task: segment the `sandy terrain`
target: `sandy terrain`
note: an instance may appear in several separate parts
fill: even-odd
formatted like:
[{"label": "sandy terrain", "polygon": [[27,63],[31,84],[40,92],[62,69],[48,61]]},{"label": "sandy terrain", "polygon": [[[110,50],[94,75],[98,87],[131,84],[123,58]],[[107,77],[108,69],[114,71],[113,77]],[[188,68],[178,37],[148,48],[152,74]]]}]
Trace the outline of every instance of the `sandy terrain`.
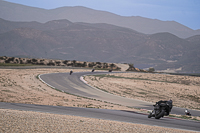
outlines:
[{"label": "sandy terrain", "polygon": [[[43,113],[19,111],[0,109],[0,132],[48,132],[192,132],[190,131],[184,131],[172,129],[142,125],[137,124],[123,123],[112,121],[107,121],[103,120],[71,116],[48,114]],[[79,97],[56,91],[39,81],[37,77],[39,74],[65,72],[69,73],[70,69],[0,69],[0,102],[6,102],[23,103],[49,105],[79,107],[87,107],[125,110],[136,111],[136,109],[126,107],[83,98]],[[193,96],[198,101],[200,96],[199,89],[199,85],[200,81],[199,78],[187,77],[173,77],[166,78],[166,76],[158,75],[161,77],[157,77],[157,75],[145,74],[131,75],[133,74],[114,74],[119,78],[101,77],[95,77],[93,76],[85,78],[89,83],[102,89],[109,91],[118,95],[149,101],[156,101],[159,99],[163,99],[163,97],[154,97],[156,93],[154,93],[164,89],[167,91],[161,96],[168,95],[167,99],[171,97],[176,105],[185,97],[191,97],[190,100],[183,102],[182,106],[186,106],[193,108],[190,103],[195,104],[199,109],[199,102],[192,101]],[[148,78],[152,80],[169,80],[169,82],[162,82],[145,80],[123,79],[118,77],[141,78]],[[175,78],[187,79],[190,85],[185,85],[184,81],[179,81],[182,83],[170,83],[172,79],[177,79]],[[77,69],[73,69],[74,72],[83,71],[89,71],[91,70]],[[168,86],[173,89],[171,91],[164,86]],[[187,91],[182,93],[181,89]],[[110,87],[106,87],[107,84]],[[137,92],[137,94],[131,92]],[[181,97],[176,99],[175,97]],[[127,91],[127,93],[123,92]]]},{"label": "sandy terrain", "polygon": [[112,74],[101,76],[103,75],[92,76],[88,76],[84,78],[89,84],[110,93],[121,96],[130,98],[137,99],[154,103],[160,100],[167,100],[172,99],[175,106],[180,107],[192,109],[196,109],[200,110],[200,77],[185,76],[169,75],[160,74],[142,73],[120,73],[116,74]]},{"label": "sandy terrain", "polygon": [[[126,107],[122,107],[120,106],[93,100],[83,98],[71,95],[57,91],[49,87],[45,84],[40,81],[37,77],[39,74],[50,73],[66,72],[67,75],[71,69],[0,69],[0,102],[24,103],[31,104],[52,105],[57,106],[61,106],[82,107],[94,108],[115,109],[121,109],[121,108],[130,110],[130,108]],[[77,69],[73,69],[73,72],[87,71],[91,71],[92,70]]]},{"label": "sandy terrain", "polygon": [[36,132],[40,133],[45,132],[63,133],[65,132],[80,133],[87,132],[92,133],[96,132],[105,133],[111,132],[114,133],[145,133],[195,133],[192,131],[187,131],[176,129],[162,128],[162,127],[143,125],[139,124],[125,123],[114,121],[95,119],[80,117],[74,116],[60,115],[45,113],[32,112],[22,111],[8,110],[0,109],[0,132],[3,133],[30,132],[28,133]]}]

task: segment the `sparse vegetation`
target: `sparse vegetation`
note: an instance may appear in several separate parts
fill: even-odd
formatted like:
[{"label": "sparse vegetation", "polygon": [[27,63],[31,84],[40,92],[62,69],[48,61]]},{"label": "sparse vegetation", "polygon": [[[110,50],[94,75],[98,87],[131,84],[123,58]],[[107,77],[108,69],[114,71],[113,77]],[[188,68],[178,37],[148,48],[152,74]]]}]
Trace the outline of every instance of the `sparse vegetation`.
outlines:
[{"label": "sparse vegetation", "polygon": [[7,63],[0,63],[0,66],[35,66],[31,64],[19,64]]},{"label": "sparse vegetation", "polygon": [[[199,109],[200,107],[199,102],[200,104],[200,93],[199,89],[200,77],[180,76],[169,75],[157,74],[153,74],[147,73],[149,74],[141,73],[128,73],[124,74],[120,74],[96,75],[86,76],[85,79],[90,85],[109,93],[120,96],[130,98],[142,100],[151,102],[155,102],[159,100],[163,100],[172,99],[174,100],[174,105],[177,106],[185,108],[195,109]],[[92,79],[96,79],[95,80],[91,80]],[[92,81],[91,83],[90,80]],[[182,82],[185,81],[187,82]]]},{"label": "sparse vegetation", "polygon": [[44,59],[28,58],[24,58],[10,57],[2,56],[4,57],[0,57],[0,66],[31,66],[35,65],[52,66],[66,66],[86,68],[94,68],[98,70],[107,70],[111,69],[115,70],[119,70],[121,69],[114,64],[112,63],[90,62],[85,62],[73,60],[72,61],[64,60],[60,60]]},{"label": "sparse vegetation", "polygon": [[[103,74],[101,75],[92,75],[95,77],[99,77],[100,79],[103,78],[114,78],[129,79],[138,80],[153,81],[158,82],[173,83],[182,84],[186,85],[195,84],[200,84],[200,82],[192,81],[191,81],[188,79],[183,80],[185,79],[174,79],[170,77],[169,78],[161,79],[144,78],[136,77],[124,77],[108,74]],[[149,84],[151,84],[150,81]],[[146,83],[148,83],[147,81]]]},{"label": "sparse vegetation", "polygon": [[191,120],[200,121],[200,117],[191,116],[183,115],[178,115],[170,114],[169,117],[177,118]]},{"label": "sparse vegetation", "polygon": [[149,70],[149,72],[154,72],[156,70],[152,67],[150,67]]}]

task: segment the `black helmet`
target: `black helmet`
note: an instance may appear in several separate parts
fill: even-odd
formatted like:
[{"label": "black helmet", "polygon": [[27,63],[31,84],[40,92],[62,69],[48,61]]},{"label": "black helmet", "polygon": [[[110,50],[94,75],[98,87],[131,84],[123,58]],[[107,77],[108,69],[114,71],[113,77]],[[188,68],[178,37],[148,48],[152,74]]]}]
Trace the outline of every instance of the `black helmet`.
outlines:
[{"label": "black helmet", "polygon": [[173,103],[173,101],[171,99],[167,102]]}]

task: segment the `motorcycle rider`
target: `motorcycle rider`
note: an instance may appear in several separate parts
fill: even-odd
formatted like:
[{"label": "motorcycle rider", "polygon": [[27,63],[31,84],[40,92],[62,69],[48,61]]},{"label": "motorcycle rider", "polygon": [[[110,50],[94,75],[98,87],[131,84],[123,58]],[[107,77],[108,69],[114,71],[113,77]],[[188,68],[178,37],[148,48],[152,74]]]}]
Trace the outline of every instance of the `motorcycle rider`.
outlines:
[{"label": "motorcycle rider", "polygon": [[185,115],[187,115],[191,116],[191,114],[188,109],[185,109]]},{"label": "motorcycle rider", "polygon": [[171,111],[172,107],[173,107],[172,103],[174,102],[170,99],[169,101],[163,101],[161,100],[155,103],[158,104],[160,106],[161,103],[163,103],[167,105],[166,108],[166,114],[164,115],[168,116]]},{"label": "motorcycle rider", "polygon": [[74,72],[71,70],[70,73],[70,75]]}]

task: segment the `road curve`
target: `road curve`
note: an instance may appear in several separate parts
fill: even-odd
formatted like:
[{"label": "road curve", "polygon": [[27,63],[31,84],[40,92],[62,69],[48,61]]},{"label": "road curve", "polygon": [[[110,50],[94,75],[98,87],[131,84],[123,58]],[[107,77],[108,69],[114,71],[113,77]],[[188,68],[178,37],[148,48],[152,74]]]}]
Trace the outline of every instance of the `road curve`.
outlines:
[{"label": "road curve", "polygon": [[[94,72],[96,73],[88,72],[77,72],[79,73],[74,73],[71,75],[68,74],[70,73],[56,73],[40,75],[40,78],[46,83],[55,88],[63,91],[68,93],[76,95],[104,101],[117,104],[128,106],[136,108],[140,108],[150,110],[154,109],[153,108],[153,106],[152,106],[154,103],[147,102],[139,100],[131,99],[118,96],[114,95],[108,93],[95,88],[89,86],[80,80],[80,77],[84,75],[101,74],[108,74],[108,72]],[[184,108],[180,108],[174,107],[173,108],[171,113],[174,114],[184,115]],[[194,116],[200,116],[200,111],[192,110],[190,110],[191,114]]]},{"label": "road curve", "polygon": [[[68,93],[76,95],[90,98],[99,100],[106,101],[112,103],[119,104],[127,106],[133,106],[139,108],[145,107],[152,106],[152,103],[145,102],[138,100],[130,99],[114,95],[100,90],[89,86],[87,85],[83,82],[80,79],[81,76],[89,74],[93,74],[95,73],[87,72],[83,72],[79,73],[74,73],[71,75],[68,74],[70,73],[59,73],[45,74],[40,76],[41,79],[46,83],[56,88],[57,89],[64,91]],[[104,74],[107,72],[97,72],[94,74]]]}]

